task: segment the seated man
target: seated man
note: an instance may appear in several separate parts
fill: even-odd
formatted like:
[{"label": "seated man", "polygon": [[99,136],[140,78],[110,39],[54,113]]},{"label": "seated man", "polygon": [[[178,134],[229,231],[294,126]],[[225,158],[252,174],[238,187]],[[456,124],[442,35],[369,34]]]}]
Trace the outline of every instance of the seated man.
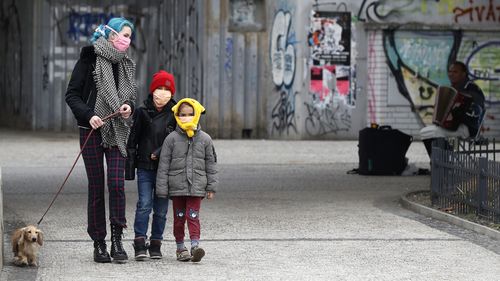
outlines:
[{"label": "seated man", "polygon": [[448,129],[443,128],[436,125],[425,126],[420,132],[422,140],[430,158],[432,149],[432,141],[438,138],[457,137],[467,138],[469,137],[475,137],[479,131],[484,113],[484,102],[485,98],[481,89],[474,83],[468,79],[467,73],[468,73],[466,65],[463,62],[457,61],[450,64],[448,71],[448,76],[452,87],[460,93],[471,98],[471,102],[465,103],[458,107],[454,108],[451,112],[453,119],[453,125]]}]

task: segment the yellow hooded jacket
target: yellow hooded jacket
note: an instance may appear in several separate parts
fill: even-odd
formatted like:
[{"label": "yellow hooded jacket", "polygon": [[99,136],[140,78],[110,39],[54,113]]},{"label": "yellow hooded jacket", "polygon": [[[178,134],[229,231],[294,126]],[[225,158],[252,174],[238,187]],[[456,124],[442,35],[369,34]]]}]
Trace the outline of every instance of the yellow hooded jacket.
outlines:
[{"label": "yellow hooded jacket", "polygon": [[[188,136],[189,137],[193,137],[196,130],[197,130],[199,121],[202,113],[206,110],[205,109],[197,100],[190,98],[184,98],[179,101],[172,109],[173,112],[178,125],[181,129],[185,131]],[[179,109],[181,104],[184,104],[182,103],[187,103],[191,105],[194,109],[194,113],[195,115],[192,121],[187,123],[182,123],[178,115]]]}]

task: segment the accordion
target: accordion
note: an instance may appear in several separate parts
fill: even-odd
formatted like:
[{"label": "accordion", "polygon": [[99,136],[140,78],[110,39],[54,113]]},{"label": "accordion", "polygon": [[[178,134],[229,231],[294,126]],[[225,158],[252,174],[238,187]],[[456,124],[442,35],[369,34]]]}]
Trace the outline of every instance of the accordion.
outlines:
[{"label": "accordion", "polygon": [[456,109],[462,108],[464,113],[471,104],[472,102],[472,97],[468,94],[459,92],[453,88],[445,86],[439,86],[438,91],[435,97],[435,101],[433,117],[433,123],[436,125],[449,130],[456,130],[460,124],[460,120],[456,120],[452,113]]}]

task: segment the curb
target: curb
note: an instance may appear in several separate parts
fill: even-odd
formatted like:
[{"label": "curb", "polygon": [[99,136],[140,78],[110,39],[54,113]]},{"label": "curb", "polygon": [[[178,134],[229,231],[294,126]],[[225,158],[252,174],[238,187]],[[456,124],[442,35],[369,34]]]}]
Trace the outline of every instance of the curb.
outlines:
[{"label": "curb", "polygon": [[401,196],[400,201],[403,207],[419,214],[429,217],[447,222],[461,227],[489,237],[500,241],[500,231],[495,230],[490,228],[458,217],[423,205],[413,202],[407,199],[408,195],[425,191],[417,191],[408,193]]}]

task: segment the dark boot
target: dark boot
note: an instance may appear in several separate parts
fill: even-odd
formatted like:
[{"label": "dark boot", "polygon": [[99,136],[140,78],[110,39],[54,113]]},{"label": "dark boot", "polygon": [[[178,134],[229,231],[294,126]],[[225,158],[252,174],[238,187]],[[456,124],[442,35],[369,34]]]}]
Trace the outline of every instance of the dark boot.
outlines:
[{"label": "dark boot", "polygon": [[141,261],[147,258],[147,246],[145,240],[145,238],[135,238],[134,241],[133,245],[135,252],[135,260],[140,261]]},{"label": "dark boot", "polygon": [[94,261],[98,263],[107,263],[111,262],[111,259],[109,253],[108,254],[107,249],[106,242],[103,240],[98,240],[94,241]]},{"label": "dark boot", "polygon": [[128,258],[127,254],[124,249],[123,246],[122,241],[123,227],[118,225],[111,225],[111,232],[112,230],[111,239],[112,244],[111,247],[111,256],[113,259],[113,261],[120,262],[127,262]]},{"label": "dark boot", "polygon": [[151,259],[160,259],[162,258],[161,247],[162,244],[161,240],[152,240],[150,241],[149,250],[149,254]]}]

